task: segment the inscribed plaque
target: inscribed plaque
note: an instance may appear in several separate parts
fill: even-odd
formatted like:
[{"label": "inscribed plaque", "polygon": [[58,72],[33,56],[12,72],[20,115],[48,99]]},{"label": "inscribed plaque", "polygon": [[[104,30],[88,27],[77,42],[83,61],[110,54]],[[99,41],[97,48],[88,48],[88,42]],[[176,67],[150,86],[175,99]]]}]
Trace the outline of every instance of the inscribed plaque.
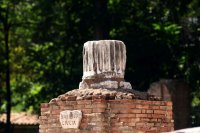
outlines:
[{"label": "inscribed plaque", "polygon": [[66,129],[71,128],[75,128],[75,129],[79,128],[80,123],[82,118],[82,112],[79,110],[66,110],[61,112],[60,113],[60,121],[62,128]]}]

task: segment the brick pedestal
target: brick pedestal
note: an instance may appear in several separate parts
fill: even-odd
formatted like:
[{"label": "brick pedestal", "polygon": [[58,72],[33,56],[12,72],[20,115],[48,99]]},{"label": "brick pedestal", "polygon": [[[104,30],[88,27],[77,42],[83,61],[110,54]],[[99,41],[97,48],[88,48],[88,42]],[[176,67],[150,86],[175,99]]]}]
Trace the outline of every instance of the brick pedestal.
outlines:
[{"label": "brick pedestal", "polygon": [[[70,91],[65,94],[61,95],[57,98],[51,100],[50,103],[45,103],[41,104],[40,129],[40,133],[156,133],[165,132],[173,130],[172,103],[164,101],[159,101],[137,100],[140,99],[150,99],[154,100],[158,99],[151,95],[137,92],[133,90],[131,85],[129,82],[125,82],[124,77],[126,62],[126,49],[125,45],[122,41],[112,40],[102,40],[98,41],[89,41],[84,44],[83,57],[83,78],[79,85],[79,89]],[[82,119],[79,128],[73,129],[69,122],[67,120],[75,118],[72,112],[67,110],[78,110],[80,115],[82,111]],[[72,114],[60,117],[63,119],[62,124],[67,125],[66,130],[62,127],[59,119],[61,111],[67,112],[71,112]]]},{"label": "brick pedestal", "polygon": [[[40,133],[157,133],[171,131],[173,130],[172,105],[172,102],[160,101],[155,101],[139,100],[135,99],[131,100],[106,100],[102,98],[98,99],[84,100],[77,100],[72,95],[67,97],[58,99],[58,98],[53,100],[49,103],[41,103],[40,129]],[[65,110],[81,110],[83,115],[79,129],[63,129],[60,124],[59,117],[60,112]]]}]

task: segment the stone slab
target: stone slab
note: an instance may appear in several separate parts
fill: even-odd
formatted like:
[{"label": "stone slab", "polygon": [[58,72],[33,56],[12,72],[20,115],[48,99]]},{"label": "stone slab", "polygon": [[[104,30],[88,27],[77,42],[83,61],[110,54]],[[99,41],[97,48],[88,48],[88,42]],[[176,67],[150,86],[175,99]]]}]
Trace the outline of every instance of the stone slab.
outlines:
[{"label": "stone slab", "polygon": [[60,112],[60,118],[59,116],[60,123],[62,127],[62,128],[67,129],[78,129],[82,118],[82,112],[79,110],[67,110]]}]

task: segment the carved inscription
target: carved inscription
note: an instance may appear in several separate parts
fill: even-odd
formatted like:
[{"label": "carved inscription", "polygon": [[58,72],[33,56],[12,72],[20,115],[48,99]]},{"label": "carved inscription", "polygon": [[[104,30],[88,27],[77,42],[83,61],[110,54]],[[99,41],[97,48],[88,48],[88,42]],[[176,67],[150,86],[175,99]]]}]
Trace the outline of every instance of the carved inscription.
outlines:
[{"label": "carved inscription", "polygon": [[66,129],[69,128],[77,128],[75,129],[79,128],[80,123],[82,118],[82,112],[79,110],[66,110],[61,112],[60,113],[60,121],[62,128]]}]

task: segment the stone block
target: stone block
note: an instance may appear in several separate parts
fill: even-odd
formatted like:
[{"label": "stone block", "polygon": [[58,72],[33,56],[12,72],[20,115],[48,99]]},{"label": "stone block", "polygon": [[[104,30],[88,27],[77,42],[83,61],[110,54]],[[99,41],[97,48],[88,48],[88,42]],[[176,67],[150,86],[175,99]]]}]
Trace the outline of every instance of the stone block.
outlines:
[{"label": "stone block", "polygon": [[78,129],[82,118],[82,112],[79,110],[67,110],[60,112],[60,118],[59,116],[60,123],[63,129]]},{"label": "stone block", "polygon": [[132,89],[132,87],[130,83],[128,82],[121,81],[119,87],[119,88],[124,89]]}]

